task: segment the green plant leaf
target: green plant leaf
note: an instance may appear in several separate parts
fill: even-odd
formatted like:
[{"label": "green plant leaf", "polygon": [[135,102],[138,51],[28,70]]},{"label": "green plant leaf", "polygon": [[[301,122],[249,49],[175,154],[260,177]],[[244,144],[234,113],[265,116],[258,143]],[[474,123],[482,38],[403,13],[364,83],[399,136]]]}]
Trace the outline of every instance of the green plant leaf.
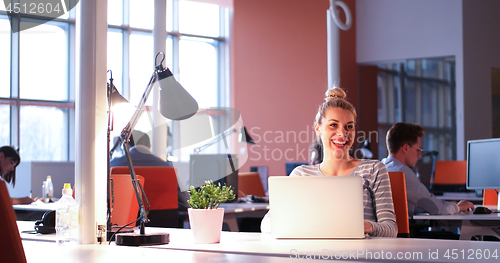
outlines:
[{"label": "green plant leaf", "polygon": [[232,200],[236,197],[232,189],[225,184],[222,186],[219,181],[217,185],[212,182],[214,181],[205,181],[205,185],[202,186],[198,189],[194,188],[194,186],[191,186],[189,191],[190,199],[187,201],[191,208],[196,209],[214,209],[218,208],[220,204],[225,202],[228,200]]}]

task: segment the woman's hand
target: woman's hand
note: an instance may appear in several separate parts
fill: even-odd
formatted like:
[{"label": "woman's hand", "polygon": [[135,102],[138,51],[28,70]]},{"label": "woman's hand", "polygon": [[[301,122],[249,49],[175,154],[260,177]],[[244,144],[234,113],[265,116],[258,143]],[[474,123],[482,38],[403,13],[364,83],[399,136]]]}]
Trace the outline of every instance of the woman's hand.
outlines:
[{"label": "woman's hand", "polygon": [[373,231],[373,226],[370,222],[365,220],[364,223],[364,233],[367,234],[371,234]]}]

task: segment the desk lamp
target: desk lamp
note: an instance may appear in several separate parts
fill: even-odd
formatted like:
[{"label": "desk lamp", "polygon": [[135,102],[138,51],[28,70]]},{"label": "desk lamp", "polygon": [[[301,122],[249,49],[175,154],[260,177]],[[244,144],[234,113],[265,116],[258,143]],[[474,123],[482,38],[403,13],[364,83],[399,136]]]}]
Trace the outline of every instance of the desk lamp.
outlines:
[{"label": "desk lamp", "polygon": [[109,146],[110,138],[110,134],[113,129],[113,113],[112,108],[117,105],[123,103],[129,103],[124,97],[120,95],[113,83],[112,70],[107,70],[110,74],[110,80],[107,84],[107,104],[108,108],[107,111],[108,115],[107,133],[107,240],[109,240],[112,234],[111,228],[112,228],[110,219],[111,217],[111,205],[110,194],[111,190],[110,181],[110,160],[112,155],[112,151],[113,151],[115,147],[110,152],[110,144]]},{"label": "desk lamp", "polygon": [[367,139],[362,142],[364,143],[359,143],[353,150],[351,154],[352,157],[357,154],[358,151],[361,155],[360,159],[361,158],[366,159],[364,158],[369,159],[373,158],[373,154],[370,149],[370,143],[368,139]]},{"label": "desk lamp", "polygon": [[[231,173],[229,174],[235,174],[238,169],[235,165],[233,161],[233,157],[231,155],[229,151],[229,147],[226,138],[228,136],[234,132],[238,131],[235,128],[227,130],[223,133],[218,134],[216,137],[207,143],[199,147],[194,149],[194,155],[197,155],[202,151],[212,145],[221,140],[223,140],[227,152],[227,156],[226,159],[229,163],[229,167],[231,168]],[[251,144],[256,144],[253,140],[249,135],[246,130],[246,129],[243,125],[240,129],[240,133],[238,139],[239,142],[245,142]],[[236,181],[237,179],[237,173],[236,175]],[[235,181],[237,187],[237,180],[236,182]]]},{"label": "desk lamp", "polygon": [[[226,137],[233,133],[237,131],[236,129],[231,129],[229,130],[228,130],[223,133],[218,134],[214,139],[207,143],[201,146],[194,149],[194,154],[199,154],[199,153],[222,139],[224,142],[226,149],[228,149],[227,140],[226,142]],[[255,144],[255,143],[248,133],[245,127],[243,125],[240,129],[240,131],[238,139],[239,142],[245,142],[251,144]]]},{"label": "desk lamp", "polygon": [[[156,234],[145,234],[145,224],[149,222],[148,216],[150,207],[142,185],[136,176],[130,153],[129,141],[133,130],[144,110],[147,99],[155,83],[159,82],[160,88],[159,111],[163,116],[172,120],[184,120],[194,115],[198,110],[198,104],[190,94],[177,82],[168,68],[164,68],[162,64],[165,57],[163,52],[159,52],[155,58],[155,69],[143,95],[131,119],[122,131],[120,135],[120,141],[123,146],[129,169],[132,180],[132,184],[139,204],[139,213],[140,233],[130,233],[118,234],[115,239],[117,245],[136,246],[165,244],[169,242],[167,234],[160,233]],[[160,62],[156,64],[159,54],[163,56]]]}]

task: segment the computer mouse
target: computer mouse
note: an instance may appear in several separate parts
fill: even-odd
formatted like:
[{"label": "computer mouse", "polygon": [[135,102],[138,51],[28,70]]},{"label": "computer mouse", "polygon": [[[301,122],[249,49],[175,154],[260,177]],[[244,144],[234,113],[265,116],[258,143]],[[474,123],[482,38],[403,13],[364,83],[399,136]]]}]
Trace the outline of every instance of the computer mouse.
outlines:
[{"label": "computer mouse", "polygon": [[474,209],[473,214],[491,214],[492,212],[491,210],[486,207],[483,207],[479,206]]}]

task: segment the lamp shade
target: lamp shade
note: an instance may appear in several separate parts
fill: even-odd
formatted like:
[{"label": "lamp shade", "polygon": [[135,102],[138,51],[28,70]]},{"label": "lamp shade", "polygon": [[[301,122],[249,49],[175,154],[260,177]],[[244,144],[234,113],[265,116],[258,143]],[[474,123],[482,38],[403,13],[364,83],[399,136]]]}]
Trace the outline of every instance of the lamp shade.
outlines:
[{"label": "lamp shade", "polygon": [[240,142],[246,142],[250,144],[255,144],[254,140],[251,138],[246,129],[243,125],[240,130],[240,132],[238,140]]},{"label": "lamp shade", "polygon": [[119,104],[124,103],[129,103],[129,101],[122,96],[115,87],[116,86],[112,86],[111,88],[110,95],[110,101],[111,105],[109,106],[113,107]]},{"label": "lamp shade", "polygon": [[167,118],[173,120],[183,120],[188,118],[194,115],[198,110],[198,105],[196,101],[176,80],[170,70],[167,68],[157,73],[158,74],[160,89],[159,110],[162,115]]}]

